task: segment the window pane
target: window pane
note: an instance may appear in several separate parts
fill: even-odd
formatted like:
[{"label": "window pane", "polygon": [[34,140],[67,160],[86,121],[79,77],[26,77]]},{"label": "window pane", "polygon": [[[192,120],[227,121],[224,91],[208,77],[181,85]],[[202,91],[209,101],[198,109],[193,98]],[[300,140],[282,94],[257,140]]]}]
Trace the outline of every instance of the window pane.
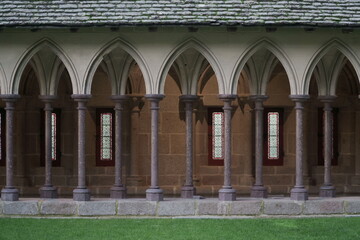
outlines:
[{"label": "window pane", "polygon": [[212,135],[213,149],[212,148],[213,159],[223,159],[224,157],[224,150],[223,131],[223,112],[214,112],[212,115],[212,127],[213,131]]},{"label": "window pane", "polygon": [[100,160],[105,161],[113,160],[112,159],[112,113],[101,113],[100,120],[101,129],[100,134],[100,139],[101,143],[100,150]]},{"label": "window pane", "polygon": [[279,159],[279,112],[269,112],[267,116],[268,122],[268,159]]},{"label": "window pane", "polygon": [[56,113],[52,113],[51,118],[51,152],[52,160],[55,161],[56,161],[56,136],[57,132],[56,125],[57,118]]}]

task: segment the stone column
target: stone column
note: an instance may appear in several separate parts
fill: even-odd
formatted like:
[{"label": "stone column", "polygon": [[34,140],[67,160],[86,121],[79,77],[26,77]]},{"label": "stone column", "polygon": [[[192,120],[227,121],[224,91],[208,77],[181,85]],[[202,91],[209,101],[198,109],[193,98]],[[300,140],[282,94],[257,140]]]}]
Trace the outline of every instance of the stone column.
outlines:
[{"label": "stone column", "polygon": [[45,105],[44,109],[45,115],[45,122],[44,120],[45,126],[45,183],[40,189],[40,197],[43,198],[57,198],[57,190],[52,184],[52,126],[51,128],[52,112],[53,108],[52,108],[51,104],[56,98],[56,96],[52,95],[46,95],[42,96],[38,97],[43,101]]},{"label": "stone column", "polygon": [[254,107],[255,113],[255,183],[251,191],[251,197],[258,198],[267,198],[267,188],[263,184],[263,154],[264,150],[263,145],[264,140],[263,137],[263,128],[264,124],[263,115],[263,102],[269,97],[262,95],[254,95],[249,98],[255,102],[255,109]]},{"label": "stone column", "polygon": [[86,109],[87,111],[86,105],[87,101],[91,98],[91,95],[83,94],[73,94],[72,97],[78,104],[77,108],[78,112],[78,186],[73,191],[73,201],[90,201],[90,191],[86,185],[86,172],[85,174],[86,169],[85,148],[85,141],[86,136],[85,132],[86,116]]},{"label": "stone column", "polygon": [[158,185],[158,123],[159,101],[163,99],[165,95],[159,94],[148,94],[144,96],[150,101],[151,107],[150,105],[151,115],[151,184],[150,188],[146,190],[146,199],[149,201],[163,201],[163,191]]},{"label": "stone column", "polygon": [[223,106],[224,114],[224,184],[219,191],[219,201],[232,201],[236,200],[236,190],[232,188],[231,183],[231,153],[232,155],[231,148],[231,119],[232,109],[231,102],[236,99],[236,95],[227,95],[219,95],[219,98],[224,101],[224,108]]},{"label": "stone column", "polygon": [[180,96],[180,100],[184,102],[185,103],[186,125],[186,166],[185,183],[181,190],[181,197],[184,198],[193,198],[193,197],[195,193],[195,188],[193,184],[193,113],[193,103],[199,99],[196,95],[182,95],[184,96]]},{"label": "stone column", "polygon": [[14,115],[15,105],[16,100],[21,96],[14,94],[10,94],[8,95],[0,95],[0,96],[6,104],[5,111],[6,109],[6,184],[1,192],[1,199],[4,201],[17,201],[19,198],[19,191],[14,186],[14,169],[13,171],[14,164],[13,147],[14,149],[13,138],[14,130],[13,132],[14,120]]},{"label": "stone column", "polygon": [[126,95],[115,95],[110,98],[115,102],[115,109],[114,107],[115,113],[115,182],[113,186],[110,190],[110,197],[114,199],[121,199],[126,198],[126,187],[123,185],[122,180],[122,160],[121,162],[122,156],[122,117],[123,107],[124,103],[129,99]]},{"label": "stone column", "polygon": [[331,161],[333,157],[333,123],[332,108],[331,104],[334,100],[336,96],[319,96],[320,101],[324,103],[324,130],[323,128],[324,134],[324,182],[320,189],[319,193],[320,197],[335,197],[335,188],[331,182]]},{"label": "stone column", "polygon": [[303,173],[304,151],[304,130],[303,126],[304,116],[304,102],[309,99],[309,95],[290,95],[290,98],[295,102],[296,118],[296,181],[295,185],[291,190],[291,199],[294,200],[303,201],[308,199],[308,193],[307,189],[305,189],[303,181]]}]

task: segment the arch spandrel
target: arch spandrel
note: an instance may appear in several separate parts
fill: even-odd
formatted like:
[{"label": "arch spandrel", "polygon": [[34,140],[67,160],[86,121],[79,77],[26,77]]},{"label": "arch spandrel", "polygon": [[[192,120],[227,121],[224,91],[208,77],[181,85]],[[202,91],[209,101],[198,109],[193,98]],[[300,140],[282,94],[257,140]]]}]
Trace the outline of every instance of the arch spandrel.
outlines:
[{"label": "arch spandrel", "polygon": [[[299,87],[298,80],[295,68],[291,60],[287,55],[284,50],[268,39],[261,39],[248,47],[244,52],[238,59],[236,63],[235,67],[231,75],[231,79],[229,87],[231,94],[236,94],[238,82],[241,72],[246,64],[255,53],[263,49],[267,50],[273,54],[283,66],[285,70],[289,80],[290,89],[292,94],[299,94]],[[251,94],[255,95],[260,94],[265,94],[266,85],[263,80],[260,80],[264,83],[250,83],[254,86],[251,89]],[[268,67],[269,72],[271,69],[272,63]]]},{"label": "arch spandrel", "polygon": [[5,74],[4,70],[1,63],[0,64],[0,90],[1,94],[7,94],[6,89],[8,89],[8,81]]},{"label": "arch spandrel", "polygon": [[[150,71],[148,66],[146,62],[140,53],[135,47],[130,44],[119,38],[116,38],[103,46],[98,50],[91,60],[87,68],[81,89],[84,94],[91,94],[91,87],[93,78],[96,71],[99,66],[104,59],[105,56],[109,54],[116,49],[120,49],[130,56],[134,60],[126,61],[127,65],[125,70],[124,68],[124,73],[129,71],[132,61],[135,61],[138,65],[143,75],[144,80],[147,93],[150,93],[152,88],[152,81]],[[113,94],[125,94],[126,90],[126,86],[127,78],[123,77],[117,84],[112,83],[112,86],[116,86],[116,89],[112,89]],[[120,75],[126,75],[125,73]]]},{"label": "arch spandrel", "polygon": [[[356,74],[359,80],[360,72],[360,59],[348,45],[338,39],[332,39],[319,48],[313,55],[309,61],[307,65],[303,77],[302,86],[302,90],[306,95],[309,91],[311,77],[316,67],[326,54],[332,50],[335,49],[345,56],[350,62],[354,67]],[[339,59],[340,62],[337,61],[334,63],[336,67],[332,72],[332,76],[330,81],[327,86],[328,89],[321,91],[328,95],[335,95],[336,84],[338,75],[341,70],[341,65],[343,65],[343,60]]]},{"label": "arch spandrel", "polygon": [[[65,66],[69,74],[71,81],[74,94],[77,93],[79,89],[79,81],[75,66],[74,65],[70,58],[64,50],[56,43],[48,38],[45,38],[38,41],[28,48],[26,50],[19,59],[13,71],[11,79],[8,87],[7,94],[18,94],[21,77],[24,70],[26,66],[34,56],[42,50],[42,49],[47,48],[53,52],[61,61]],[[49,87],[50,86],[54,87],[58,85],[55,82],[59,80],[52,77],[59,75],[54,72],[51,76]],[[56,93],[56,89],[43,89],[42,91],[48,94],[52,94]],[[52,69],[52,71],[59,71],[59,69]]]},{"label": "arch spandrel", "polygon": [[[164,93],[164,88],[167,75],[171,67],[174,63],[180,56],[183,53],[187,50],[192,49],[198,52],[208,61],[210,65],[214,70],[218,85],[219,90],[219,94],[225,94],[226,92],[225,84],[224,79],[224,75],[223,71],[219,62],[211,51],[211,50],[207,48],[204,44],[195,39],[191,38],[181,43],[170,52],[165,59],[162,65],[158,75],[158,81],[155,88],[155,93],[162,94]],[[183,94],[197,94],[197,89],[198,83],[194,83],[195,79],[192,79],[187,92],[183,92]],[[203,67],[201,63],[198,65],[199,69]]]}]

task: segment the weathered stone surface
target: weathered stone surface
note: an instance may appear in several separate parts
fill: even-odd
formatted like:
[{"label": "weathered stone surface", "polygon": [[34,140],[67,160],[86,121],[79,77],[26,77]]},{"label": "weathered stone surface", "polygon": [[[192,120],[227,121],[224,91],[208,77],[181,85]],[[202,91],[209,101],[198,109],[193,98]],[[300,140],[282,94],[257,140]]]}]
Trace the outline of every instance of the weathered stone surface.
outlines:
[{"label": "weathered stone surface", "polygon": [[119,200],[118,203],[118,215],[124,216],[128,215],[135,216],[133,215],[142,216],[156,216],[157,202],[153,202],[142,200]]},{"label": "weathered stone surface", "polygon": [[183,201],[167,201],[159,202],[158,205],[158,215],[161,216],[184,216],[195,215],[195,201],[187,201],[181,200]]},{"label": "weathered stone surface", "polygon": [[291,200],[265,200],[264,203],[264,214],[273,215],[297,215],[301,214],[302,210],[302,202],[298,202]]},{"label": "weathered stone surface", "polygon": [[197,215],[226,215],[228,212],[228,210],[230,207],[231,202],[225,202],[214,200],[199,200],[197,204]]},{"label": "weathered stone surface", "polygon": [[261,214],[262,202],[263,201],[234,201],[233,203],[232,201],[230,213],[232,215],[257,215]]},{"label": "weathered stone surface", "polygon": [[348,200],[344,201],[345,214],[346,213],[351,214],[360,214],[360,200]]},{"label": "weathered stone surface", "polygon": [[40,212],[40,214],[47,215],[76,215],[77,213],[77,206],[76,202],[72,201],[51,200],[50,200],[48,201],[46,201],[42,202]]},{"label": "weathered stone surface", "polygon": [[94,216],[111,215],[115,215],[116,213],[116,202],[114,201],[87,201],[83,202],[78,202],[78,215],[83,216]]},{"label": "weathered stone surface", "polygon": [[[316,25],[327,26],[359,26],[360,13],[359,15],[360,0],[352,0],[350,6],[348,1],[337,0],[327,1],[320,0],[308,1],[267,0],[261,1],[232,1],[224,0],[212,1],[210,5],[206,0],[188,1],[173,1],[151,0],[145,2],[113,0],[96,0],[80,1],[76,0],[60,1],[4,0],[0,6],[0,26],[37,26],[41,25],[52,26],[71,26],[117,24],[131,25],[146,24],[195,24],[193,23],[212,25],[231,25],[235,24],[251,26],[278,25],[304,25],[312,26]],[[318,13],[321,8],[321,14]]]},{"label": "weathered stone surface", "polygon": [[333,200],[316,200],[308,201],[304,203],[304,207],[303,214],[339,214],[344,213],[344,204],[343,200],[331,199]]},{"label": "weathered stone surface", "polygon": [[3,212],[6,216],[6,214],[13,215],[38,215],[39,213],[38,205],[38,201],[17,201],[13,202],[3,202]]}]

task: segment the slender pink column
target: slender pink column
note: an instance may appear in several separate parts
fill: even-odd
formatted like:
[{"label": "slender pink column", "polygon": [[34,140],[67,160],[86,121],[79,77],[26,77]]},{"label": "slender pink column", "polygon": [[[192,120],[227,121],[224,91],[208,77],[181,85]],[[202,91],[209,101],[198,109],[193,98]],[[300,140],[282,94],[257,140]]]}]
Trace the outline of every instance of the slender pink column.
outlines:
[{"label": "slender pink column", "polygon": [[219,191],[219,201],[232,201],[236,200],[236,190],[232,188],[231,183],[231,161],[232,163],[231,156],[231,119],[232,109],[231,102],[236,99],[236,95],[219,95],[219,98],[224,101],[224,108],[223,106],[224,114],[224,169],[224,184]]},{"label": "slender pink column", "polygon": [[53,111],[51,104],[56,98],[56,96],[52,95],[48,95],[44,96],[40,96],[39,98],[43,101],[45,105],[44,109],[45,115],[45,171],[45,183],[40,189],[40,197],[43,198],[57,198],[57,190],[52,184],[52,134],[51,136],[52,131],[51,127],[52,113],[52,109]]},{"label": "slender pink column", "polygon": [[114,199],[122,199],[126,198],[126,187],[123,185],[122,180],[122,118],[123,106],[126,101],[128,101],[128,97],[125,95],[115,95],[110,98],[115,102],[115,109],[114,107],[115,113],[115,182],[113,186],[110,190],[110,197]]},{"label": "slender pink column", "polygon": [[320,189],[319,193],[320,197],[328,197],[330,198],[335,197],[336,192],[334,187],[331,182],[331,162],[333,155],[333,119],[331,103],[335,100],[336,96],[319,96],[320,101],[324,103],[324,120],[323,118],[324,124],[324,130],[323,128],[324,134],[324,182]]},{"label": "slender pink column", "polygon": [[195,188],[193,184],[193,103],[198,100],[198,96],[194,95],[182,95],[184,96],[180,96],[180,100],[184,102],[185,103],[186,125],[186,164],[185,183],[181,190],[181,197],[184,198],[193,198],[193,197],[195,193]]},{"label": "slender pink column", "polygon": [[309,95],[290,95],[290,98],[295,102],[296,118],[296,181],[295,185],[291,191],[291,199],[301,201],[308,200],[308,192],[305,188],[303,182],[303,175],[304,153],[304,130],[303,126],[304,118],[304,102],[309,99]]},{"label": "slender pink column", "polygon": [[87,101],[91,98],[91,95],[81,94],[75,94],[71,96],[78,104],[77,108],[78,112],[78,186],[73,191],[73,197],[74,201],[89,201],[91,196],[90,195],[90,191],[86,185],[86,167],[85,150],[86,134],[85,136],[86,110],[87,110],[86,105]]},{"label": "slender pink column", "polygon": [[149,94],[144,96],[150,101],[151,107],[150,105],[151,115],[151,184],[150,188],[146,190],[146,199],[149,201],[163,201],[163,191],[158,185],[158,127],[159,103],[164,97],[164,95],[158,94]]},{"label": "slender pink column", "polygon": [[258,198],[267,198],[267,188],[263,184],[263,136],[263,128],[264,124],[263,119],[263,102],[269,97],[262,95],[254,95],[249,98],[255,102],[255,109],[254,107],[255,113],[255,183],[251,191],[251,197]]},{"label": "slender pink column", "polygon": [[13,141],[13,136],[14,132],[13,130],[14,122],[14,118],[15,102],[21,96],[13,94],[9,95],[0,95],[0,97],[6,104],[5,111],[6,109],[6,183],[5,187],[1,190],[1,199],[4,201],[17,201],[19,198],[19,193],[18,189],[14,187],[14,159],[13,150],[14,146]]}]

